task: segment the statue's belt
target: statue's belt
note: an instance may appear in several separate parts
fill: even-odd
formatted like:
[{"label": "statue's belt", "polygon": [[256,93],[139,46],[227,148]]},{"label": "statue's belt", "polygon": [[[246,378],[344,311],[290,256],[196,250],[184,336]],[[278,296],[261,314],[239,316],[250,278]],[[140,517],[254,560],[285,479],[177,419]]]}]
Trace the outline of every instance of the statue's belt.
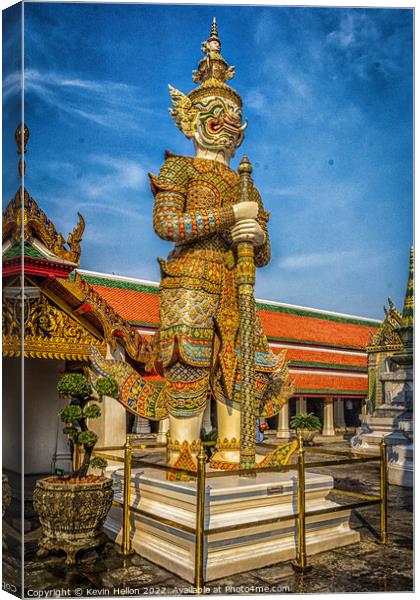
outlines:
[{"label": "statue's belt", "polygon": [[176,259],[183,258],[197,259],[226,265],[228,269],[232,269],[235,265],[235,255],[232,249],[220,250],[203,249],[179,247],[173,250],[168,257],[169,261]]}]

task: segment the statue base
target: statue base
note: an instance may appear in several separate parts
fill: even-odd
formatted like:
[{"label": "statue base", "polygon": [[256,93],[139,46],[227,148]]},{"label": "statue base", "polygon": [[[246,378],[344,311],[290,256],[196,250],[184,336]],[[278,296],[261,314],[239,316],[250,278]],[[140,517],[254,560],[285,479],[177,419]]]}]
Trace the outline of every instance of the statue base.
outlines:
[{"label": "statue base", "polygon": [[389,482],[391,485],[395,485],[413,488],[414,458],[414,448],[412,443],[404,446],[393,446],[391,459],[388,464],[389,468]]},{"label": "statue base", "polygon": [[[206,535],[204,548],[205,582],[285,561],[293,560],[296,556],[297,536],[296,516],[297,506],[297,485],[296,472],[290,473],[263,473],[252,479],[242,478],[234,475],[218,478],[207,478],[206,486],[205,529],[209,529],[236,525],[236,530]],[[195,536],[132,512],[131,519],[132,546],[140,555],[194,584]],[[195,528],[196,520],[196,482],[167,481],[165,473],[151,469],[133,469],[131,505],[149,513],[175,521],[182,525]],[[306,518],[306,532],[307,554],[311,555],[327,550],[359,542],[360,534],[349,527],[350,509]],[[306,512],[338,506],[326,498],[333,485],[332,476],[306,472]],[[122,511],[120,507],[113,506],[104,525],[108,535],[117,542],[121,544],[122,530]],[[123,476],[121,472],[115,472],[112,477],[118,488],[122,488]],[[290,517],[283,521],[264,525],[261,521],[282,516]],[[121,499],[121,491],[115,490],[115,499]]]}]

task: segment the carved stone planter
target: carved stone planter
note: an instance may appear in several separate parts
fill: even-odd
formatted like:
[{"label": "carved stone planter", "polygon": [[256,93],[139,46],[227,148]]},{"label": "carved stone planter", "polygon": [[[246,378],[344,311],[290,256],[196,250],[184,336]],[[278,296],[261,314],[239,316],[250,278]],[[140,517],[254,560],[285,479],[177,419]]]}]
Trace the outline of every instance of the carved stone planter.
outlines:
[{"label": "carved stone planter", "polygon": [[112,503],[113,496],[112,481],[106,478],[91,482],[67,483],[57,482],[56,478],[45,478],[37,481],[33,497],[34,508],[38,514],[43,530],[43,536],[39,544],[37,557],[45,557],[52,551],[63,550],[66,554],[66,564],[76,564],[76,553],[80,550],[85,550],[103,545],[107,539],[102,527]]},{"label": "carved stone planter", "polygon": [[296,431],[296,437],[298,437],[300,432],[302,435],[302,441],[308,445],[312,445],[315,437],[319,432],[318,430],[298,429]]},{"label": "carved stone planter", "polygon": [[[11,501],[11,489],[8,480],[7,475],[2,474],[2,517],[4,517],[5,513],[9,506]],[[6,537],[4,529],[4,525],[3,527],[2,538],[3,548],[6,549]]]}]

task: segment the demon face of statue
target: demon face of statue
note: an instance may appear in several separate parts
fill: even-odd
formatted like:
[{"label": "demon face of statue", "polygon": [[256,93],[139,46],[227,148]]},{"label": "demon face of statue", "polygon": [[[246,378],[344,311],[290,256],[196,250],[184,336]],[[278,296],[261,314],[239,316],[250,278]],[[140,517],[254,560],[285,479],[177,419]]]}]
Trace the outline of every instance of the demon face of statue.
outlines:
[{"label": "demon face of statue", "polygon": [[220,150],[232,155],[242,142],[244,138],[244,131],[246,124],[242,125],[242,109],[240,105],[232,99],[214,96],[209,96],[201,99],[194,104],[197,114],[194,125],[194,140],[197,146],[206,149]]},{"label": "demon face of statue", "polygon": [[200,94],[199,98],[191,100],[188,96],[170,86],[170,91],[174,108],[170,112],[179,128],[188,138],[193,140],[197,148],[205,150],[220,151],[231,157],[244,139],[244,131],[248,122],[242,123],[242,105],[233,95],[216,94],[212,93],[208,95]]},{"label": "demon face of statue", "polygon": [[247,123],[242,124],[242,101],[240,95],[225,82],[233,78],[235,70],[233,66],[229,66],[220,53],[221,47],[216,24],[214,19],[209,39],[202,44],[202,50],[205,55],[201,60],[197,69],[193,71],[193,82],[200,84],[187,95],[171,86],[169,86],[173,107],[169,111],[179,129],[183,132],[186,137],[193,140],[197,150],[204,156],[209,157],[213,153],[221,155],[228,161],[242,142],[244,138],[244,133]]}]

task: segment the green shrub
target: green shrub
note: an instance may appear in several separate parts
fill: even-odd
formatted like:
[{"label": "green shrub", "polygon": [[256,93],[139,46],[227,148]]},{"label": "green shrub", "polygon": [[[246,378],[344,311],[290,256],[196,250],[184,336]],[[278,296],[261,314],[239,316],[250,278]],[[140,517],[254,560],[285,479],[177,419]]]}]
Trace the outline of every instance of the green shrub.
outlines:
[{"label": "green shrub", "polygon": [[321,429],[321,421],[317,416],[312,413],[306,413],[304,414],[297,415],[291,418],[290,423],[290,428],[294,429],[319,430]]},{"label": "green shrub", "polygon": [[90,467],[94,468],[105,469],[107,465],[108,464],[106,460],[100,457],[94,457],[90,462]]},{"label": "green shrub", "polygon": [[114,398],[118,398],[119,394],[119,387],[117,383],[114,378],[110,377],[105,377],[103,378],[98,378],[95,383],[95,388],[99,396],[108,396]]},{"label": "green shrub", "polygon": [[101,416],[101,409],[99,405],[95,403],[94,403],[85,407],[83,411],[83,416],[86,418],[97,418]]},{"label": "green shrub", "polygon": [[78,405],[70,405],[61,409],[58,414],[60,418],[63,423],[73,423],[77,421],[83,417],[83,413],[82,408]]},{"label": "green shrub", "polygon": [[90,397],[92,389],[89,381],[83,374],[75,373],[67,373],[62,377],[58,383],[57,388],[59,395],[63,397],[71,397],[71,398],[84,400]]},{"label": "green shrub", "polygon": [[[101,414],[101,410],[99,405],[95,403],[89,403],[92,398],[92,387],[88,379],[82,373],[67,373],[62,376],[57,385],[57,389],[60,396],[66,398],[70,398],[70,404],[59,411],[59,416],[62,422],[66,424],[63,431],[69,438],[72,457],[73,458],[75,447],[79,445],[83,446],[84,450],[84,455],[82,464],[79,469],[73,470],[72,476],[82,477],[86,476],[89,466],[95,459],[91,460],[91,456],[98,437],[94,432],[88,429],[86,419],[98,418]],[[107,395],[112,395],[108,393],[115,390],[116,383],[110,378],[105,378],[107,383],[102,383],[103,389],[107,389]],[[95,464],[100,468],[105,468],[107,463],[102,459],[97,459]]]},{"label": "green shrub", "polygon": [[86,447],[91,448],[93,448],[98,438],[97,434],[96,434],[92,431],[87,430],[89,431],[83,431],[78,434],[78,443],[82,444]]}]

